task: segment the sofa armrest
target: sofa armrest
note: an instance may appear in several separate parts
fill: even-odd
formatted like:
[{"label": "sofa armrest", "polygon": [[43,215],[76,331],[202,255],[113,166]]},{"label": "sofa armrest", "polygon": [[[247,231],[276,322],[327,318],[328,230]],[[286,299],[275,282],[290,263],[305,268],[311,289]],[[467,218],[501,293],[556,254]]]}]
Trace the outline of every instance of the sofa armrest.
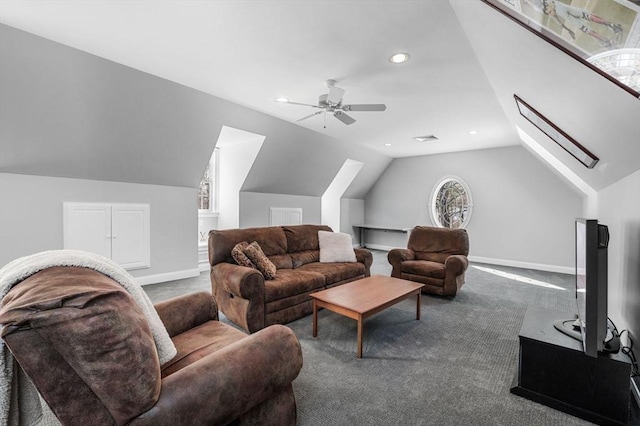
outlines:
[{"label": "sofa armrest", "polygon": [[468,266],[468,257],[461,255],[450,255],[445,261],[445,275],[452,274],[457,276],[465,272]]},{"label": "sofa armrest", "polygon": [[258,270],[251,268],[224,262],[216,264],[212,267],[211,272],[212,285],[223,285],[225,289],[233,294],[234,296],[246,299],[253,299],[257,297],[264,298],[264,276]]},{"label": "sofa armrest", "polygon": [[249,333],[262,329],[265,325],[265,280],[262,274],[255,269],[223,262],[212,266],[211,273],[212,292],[220,309],[229,319]]},{"label": "sofa armrest", "polygon": [[410,249],[396,248],[389,251],[387,257],[389,263],[391,264],[392,268],[391,276],[393,277],[400,278],[401,274],[401,266],[402,262],[415,259],[415,252]]},{"label": "sofa armrest", "polygon": [[354,250],[356,257],[357,262],[365,264],[365,276],[370,276],[370,269],[373,262],[373,254],[369,250],[362,248],[355,248]]},{"label": "sofa armrest", "polygon": [[166,328],[170,336],[173,337],[183,332],[205,323],[211,320],[218,320],[218,308],[214,298],[209,292],[198,292],[176,297],[153,305]]},{"label": "sofa armrest", "polygon": [[160,396],[155,406],[131,421],[129,425],[170,425],[183,424],[187,418],[190,424],[226,424],[265,400],[275,391],[287,387],[297,376],[302,366],[302,355],[299,341],[289,328],[274,324],[201,359],[162,380],[162,388]]}]

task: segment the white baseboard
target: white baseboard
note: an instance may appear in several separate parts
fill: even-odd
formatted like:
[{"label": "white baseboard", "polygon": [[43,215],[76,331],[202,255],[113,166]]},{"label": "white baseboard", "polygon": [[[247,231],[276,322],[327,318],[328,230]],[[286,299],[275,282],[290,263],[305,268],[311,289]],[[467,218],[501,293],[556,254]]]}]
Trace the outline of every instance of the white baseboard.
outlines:
[{"label": "white baseboard", "polygon": [[[469,256],[468,259],[472,262],[484,263],[488,264],[521,268],[526,269],[531,269],[557,273],[570,274],[574,274],[575,272],[574,268],[554,265],[541,264],[528,262],[483,257],[475,256]],[[367,244],[365,248],[387,251],[397,247],[375,244]]]},{"label": "white baseboard", "polygon": [[198,267],[198,268],[200,272],[209,271],[210,269],[210,265],[208,261],[208,260],[204,261],[200,261]]},{"label": "white baseboard", "polygon": [[150,275],[138,277],[134,277],[137,282],[142,286],[146,285],[159,283],[176,280],[196,277],[200,275],[200,271],[197,267],[193,269],[174,271],[160,274]]},{"label": "white baseboard", "polygon": [[484,263],[496,265],[538,270],[557,273],[570,274],[575,274],[575,268],[553,265],[542,264],[511,260],[490,258],[475,256],[469,256],[468,259],[472,262]]}]

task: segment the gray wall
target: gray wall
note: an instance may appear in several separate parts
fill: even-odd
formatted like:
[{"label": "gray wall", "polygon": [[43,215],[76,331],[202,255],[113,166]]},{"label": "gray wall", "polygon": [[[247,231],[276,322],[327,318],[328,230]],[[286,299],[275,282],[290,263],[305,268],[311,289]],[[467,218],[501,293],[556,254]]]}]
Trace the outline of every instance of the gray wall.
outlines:
[{"label": "gray wall", "polygon": [[[567,272],[573,269],[574,256],[573,241],[573,220],[582,214],[582,197],[563,180],[523,148],[519,146],[503,148],[399,159],[394,160],[365,198],[365,221],[370,224],[404,227],[419,225],[432,225],[428,211],[429,198],[434,185],[444,176],[457,175],[469,185],[473,199],[473,213],[467,229],[470,237],[470,256],[478,260]],[[406,236],[398,233],[370,233],[366,243],[398,247],[406,243]]]},{"label": "gray wall", "polygon": [[352,225],[359,225],[364,224],[364,206],[365,208],[364,200],[358,199],[342,198],[340,201],[340,221],[341,229],[333,231],[339,231],[344,233],[348,233],[352,235],[352,240],[354,244],[360,245],[360,236],[358,230],[354,229]]},{"label": "gray wall", "polygon": [[163,281],[162,275],[169,274],[169,278],[192,275],[197,272],[197,221],[196,190],[188,188],[49,177],[0,173],[0,267],[19,257],[43,251],[63,248],[63,202],[150,203],[151,247],[151,268],[129,271],[135,277],[148,277],[144,283]]},{"label": "gray wall", "polygon": [[211,155],[220,129],[210,118],[214,106],[210,95],[4,25],[0,25],[0,47],[2,54],[0,70],[0,172],[175,186],[196,187]]},{"label": "gray wall", "polygon": [[347,158],[366,163],[344,196],[361,199],[392,159],[388,156],[338,140],[216,97],[7,26],[0,24],[2,57],[0,65],[0,172],[197,187],[223,125],[265,136],[265,142],[243,186],[244,191],[298,195],[321,196]]},{"label": "gray wall", "polygon": [[270,222],[270,207],[302,208],[303,216],[303,223],[313,224],[317,224],[321,223],[321,201],[320,197],[305,196],[299,196],[283,194],[277,194],[246,192],[240,192],[240,228],[253,227],[269,226]]},{"label": "gray wall", "polygon": [[619,330],[628,329],[637,343],[640,339],[640,190],[640,171],[628,176],[598,192],[598,213],[597,218],[602,223],[608,226],[610,234],[610,242],[608,250],[608,313]]}]

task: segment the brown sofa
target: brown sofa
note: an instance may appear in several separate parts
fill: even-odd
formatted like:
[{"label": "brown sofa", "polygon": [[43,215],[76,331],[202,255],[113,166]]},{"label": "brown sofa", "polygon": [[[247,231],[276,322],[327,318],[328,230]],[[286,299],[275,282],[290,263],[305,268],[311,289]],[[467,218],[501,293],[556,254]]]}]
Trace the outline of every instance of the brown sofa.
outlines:
[{"label": "brown sofa", "polygon": [[417,226],[412,229],[406,249],[393,249],[388,252],[388,260],[392,267],[391,276],[425,284],[421,292],[445,296],[455,296],[464,283],[465,273],[468,266],[469,241],[467,232],[463,229],[452,229],[423,226]]},{"label": "brown sofa", "polygon": [[136,303],[120,284],[92,269],[76,267],[52,267],[37,273],[15,285],[3,300],[0,310],[2,336],[13,355],[62,423],[66,425],[206,425],[245,424],[293,425],[296,421],[296,406],[291,383],[298,374],[303,364],[300,343],[289,328],[277,325],[250,336],[220,321],[216,304],[210,293],[195,293],[157,304],[156,309],[178,351],[177,355],[161,368],[155,344],[146,318]]},{"label": "brown sofa", "polygon": [[[211,280],[213,294],[222,312],[232,321],[251,333],[273,324],[283,324],[310,314],[312,310],[312,301],[308,294],[327,288],[339,285],[369,276],[373,258],[371,252],[365,249],[355,249],[357,262],[347,263],[320,263],[318,230],[332,231],[330,227],[319,225],[295,225],[290,226],[219,230],[212,230],[209,234],[209,259],[211,267]],[[233,259],[231,251],[236,244],[244,241],[250,242],[257,241],[266,255],[275,265],[277,269],[275,279],[267,281],[258,270],[238,265]]]}]

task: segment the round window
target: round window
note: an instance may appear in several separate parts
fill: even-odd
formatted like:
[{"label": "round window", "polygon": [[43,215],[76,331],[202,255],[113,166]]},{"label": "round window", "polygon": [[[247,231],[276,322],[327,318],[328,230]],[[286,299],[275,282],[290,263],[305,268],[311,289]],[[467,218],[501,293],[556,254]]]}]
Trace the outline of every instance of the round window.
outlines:
[{"label": "round window", "polygon": [[472,203],[470,190],[466,183],[458,177],[449,176],[442,179],[435,185],[430,198],[431,202],[430,209],[431,218],[434,224],[439,227],[450,228],[465,228],[470,219],[472,210]]}]

